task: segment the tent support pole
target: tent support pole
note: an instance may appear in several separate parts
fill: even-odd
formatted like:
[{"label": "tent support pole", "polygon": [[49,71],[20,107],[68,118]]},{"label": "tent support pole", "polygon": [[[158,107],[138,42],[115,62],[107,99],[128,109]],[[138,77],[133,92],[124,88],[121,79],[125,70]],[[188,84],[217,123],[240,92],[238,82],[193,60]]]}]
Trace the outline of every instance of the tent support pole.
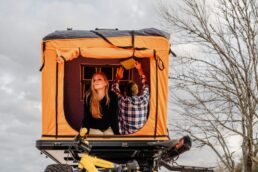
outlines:
[{"label": "tent support pole", "polygon": [[58,64],[56,61],[56,93],[55,102],[56,116],[56,125],[55,136],[57,139],[58,135]]}]

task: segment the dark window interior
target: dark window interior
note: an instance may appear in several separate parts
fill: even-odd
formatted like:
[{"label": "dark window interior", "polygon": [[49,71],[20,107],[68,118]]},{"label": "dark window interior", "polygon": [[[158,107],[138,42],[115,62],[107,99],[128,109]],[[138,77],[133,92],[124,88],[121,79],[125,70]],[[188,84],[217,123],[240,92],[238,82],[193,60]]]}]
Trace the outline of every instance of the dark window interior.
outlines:
[{"label": "dark window interior", "polygon": [[93,74],[96,72],[96,68],[93,66],[88,66],[87,68],[83,68],[80,70],[84,70],[80,72],[83,73],[83,78],[87,79],[91,79]]},{"label": "dark window interior", "polygon": [[[114,71],[113,73],[114,69],[115,68],[117,67],[112,65],[110,66],[100,66],[99,69],[101,72],[105,73],[108,79],[109,80],[113,80],[114,78]],[[87,67],[86,65],[85,67]]]}]

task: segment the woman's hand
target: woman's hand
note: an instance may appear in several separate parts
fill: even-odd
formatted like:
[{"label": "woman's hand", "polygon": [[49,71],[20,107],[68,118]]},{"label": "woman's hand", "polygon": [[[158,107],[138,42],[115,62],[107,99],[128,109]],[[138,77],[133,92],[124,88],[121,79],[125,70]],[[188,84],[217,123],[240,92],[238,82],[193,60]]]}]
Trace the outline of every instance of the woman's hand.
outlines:
[{"label": "woman's hand", "polygon": [[123,78],[124,69],[122,67],[118,67],[120,68],[117,68],[116,73],[116,80],[119,80]]}]

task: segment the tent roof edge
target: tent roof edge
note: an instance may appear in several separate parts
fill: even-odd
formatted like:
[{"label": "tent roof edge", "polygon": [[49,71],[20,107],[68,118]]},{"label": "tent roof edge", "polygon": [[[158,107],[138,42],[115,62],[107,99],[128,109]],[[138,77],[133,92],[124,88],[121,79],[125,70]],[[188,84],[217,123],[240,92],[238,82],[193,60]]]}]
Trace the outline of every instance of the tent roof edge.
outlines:
[{"label": "tent roof edge", "polygon": [[43,41],[58,39],[67,39],[86,38],[95,38],[100,37],[94,33],[95,32],[97,32],[101,34],[106,37],[113,37],[130,36],[132,35],[132,31],[134,31],[134,35],[137,36],[154,36],[163,37],[167,39],[171,38],[170,37],[170,34],[166,32],[162,31],[158,29],[152,28],[145,28],[147,29],[135,30],[109,30],[111,29],[96,30],[93,33],[92,31],[82,30],[64,30],[56,31],[47,35],[43,38]]}]

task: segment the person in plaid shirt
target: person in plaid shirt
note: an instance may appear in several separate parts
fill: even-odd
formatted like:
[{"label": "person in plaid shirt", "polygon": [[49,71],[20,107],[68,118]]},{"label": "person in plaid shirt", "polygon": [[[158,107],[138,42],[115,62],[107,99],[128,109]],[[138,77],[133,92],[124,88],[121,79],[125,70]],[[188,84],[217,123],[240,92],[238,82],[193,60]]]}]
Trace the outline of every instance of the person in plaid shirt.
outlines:
[{"label": "person in plaid shirt", "polygon": [[138,86],[135,82],[131,81],[127,84],[125,89],[126,93],[126,95],[122,95],[119,88],[119,80],[123,78],[123,74],[124,70],[122,67],[118,68],[116,74],[116,78],[113,84],[112,85],[112,91],[114,91],[118,97],[119,117],[118,116],[119,122],[119,130],[120,134],[130,134],[135,132],[142,128],[146,121],[147,117],[149,98],[149,87],[146,83],[146,77],[143,72],[141,64],[142,63],[136,62],[135,67],[137,69],[138,73],[141,78],[142,86],[142,90],[141,94],[138,95]]}]

